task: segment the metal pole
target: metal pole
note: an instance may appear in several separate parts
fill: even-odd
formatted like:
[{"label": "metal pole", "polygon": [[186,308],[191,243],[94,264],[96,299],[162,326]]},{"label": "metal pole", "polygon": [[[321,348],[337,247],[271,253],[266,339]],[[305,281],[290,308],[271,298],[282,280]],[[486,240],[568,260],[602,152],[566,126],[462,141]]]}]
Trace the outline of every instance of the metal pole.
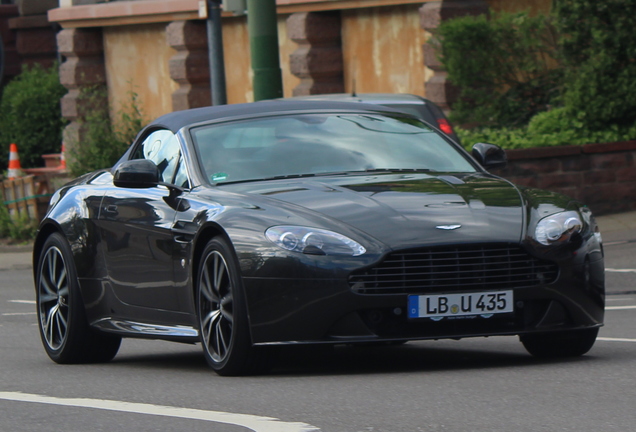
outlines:
[{"label": "metal pole", "polygon": [[279,57],[276,5],[275,0],[248,0],[248,25],[252,67],[254,74],[253,81],[254,101],[283,97],[282,76]]},{"label": "metal pole", "polygon": [[222,105],[227,104],[226,86],[224,60],[223,43],[220,0],[207,0],[208,15],[207,24],[207,30],[210,74],[211,94],[212,105]]}]

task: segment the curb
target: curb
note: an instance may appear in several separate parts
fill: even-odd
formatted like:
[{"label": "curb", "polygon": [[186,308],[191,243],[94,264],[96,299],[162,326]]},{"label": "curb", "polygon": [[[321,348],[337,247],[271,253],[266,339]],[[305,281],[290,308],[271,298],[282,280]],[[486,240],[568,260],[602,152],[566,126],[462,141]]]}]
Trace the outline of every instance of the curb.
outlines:
[{"label": "curb", "polygon": [[27,253],[25,252],[31,253],[33,250],[33,244],[28,244],[24,245],[0,245],[0,253]]}]

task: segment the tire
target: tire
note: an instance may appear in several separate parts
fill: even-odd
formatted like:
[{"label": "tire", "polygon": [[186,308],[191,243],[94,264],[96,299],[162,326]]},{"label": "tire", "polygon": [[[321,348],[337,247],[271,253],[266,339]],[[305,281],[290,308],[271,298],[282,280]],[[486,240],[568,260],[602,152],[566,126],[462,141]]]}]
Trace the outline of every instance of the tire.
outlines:
[{"label": "tire", "polygon": [[99,332],[90,328],[87,321],[71,250],[69,244],[61,234],[55,233],[48,237],[43,246],[36,273],[36,299],[39,329],[43,345],[49,357],[57,363],[64,364],[106,362],[112,360],[120,347],[121,337]]},{"label": "tire", "polygon": [[268,368],[268,358],[264,350],[252,347],[245,299],[242,284],[233,250],[225,240],[217,237],[208,242],[203,252],[200,263],[196,288],[197,308],[201,342],[206,360],[211,368],[215,370],[219,375],[228,376],[244,375],[264,371]]},{"label": "tire", "polygon": [[593,346],[597,337],[599,330],[598,328],[561,332],[522,335],[520,339],[526,350],[533,356],[541,358],[575,357],[585,355]]}]

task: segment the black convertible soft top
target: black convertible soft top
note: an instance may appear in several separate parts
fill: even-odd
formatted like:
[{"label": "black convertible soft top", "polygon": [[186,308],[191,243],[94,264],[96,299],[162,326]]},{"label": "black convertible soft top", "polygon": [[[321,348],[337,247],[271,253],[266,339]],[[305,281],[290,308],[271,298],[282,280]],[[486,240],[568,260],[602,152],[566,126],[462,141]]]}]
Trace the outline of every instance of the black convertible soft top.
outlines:
[{"label": "black convertible soft top", "polygon": [[186,126],[207,121],[246,116],[273,113],[295,111],[337,111],[360,112],[387,112],[405,114],[390,108],[351,102],[344,102],[293,100],[273,100],[253,103],[236,104],[205,107],[173,112],[159,117],[145,128],[152,129],[163,128],[168,129],[175,133]]},{"label": "black convertible soft top", "polygon": [[112,173],[124,161],[129,159],[130,153],[140,139],[143,139],[155,130],[160,129],[167,129],[176,134],[182,128],[191,125],[210,121],[263,115],[280,113],[299,112],[338,112],[361,113],[390,113],[405,116],[411,116],[401,111],[383,106],[353,102],[341,102],[310,100],[277,99],[250,103],[211,106],[172,112],[159,117],[140,131],[131,145],[118,161],[111,169]]}]

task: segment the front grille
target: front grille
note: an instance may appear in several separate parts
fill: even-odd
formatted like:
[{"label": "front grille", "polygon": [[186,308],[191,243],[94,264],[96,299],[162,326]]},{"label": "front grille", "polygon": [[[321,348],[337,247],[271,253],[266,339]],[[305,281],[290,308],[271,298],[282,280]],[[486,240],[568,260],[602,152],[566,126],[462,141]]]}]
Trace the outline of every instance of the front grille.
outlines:
[{"label": "front grille", "polygon": [[554,282],[558,275],[558,267],[555,263],[538,259],[530,255],[518,246],[510,245],[489,244],[487,245],[467,245],[403,251],[390,254],[378,266],[350,275],[349,280],[352,291],[361,294],[383,294],[414,293],[507,289],[534,286]]}]

